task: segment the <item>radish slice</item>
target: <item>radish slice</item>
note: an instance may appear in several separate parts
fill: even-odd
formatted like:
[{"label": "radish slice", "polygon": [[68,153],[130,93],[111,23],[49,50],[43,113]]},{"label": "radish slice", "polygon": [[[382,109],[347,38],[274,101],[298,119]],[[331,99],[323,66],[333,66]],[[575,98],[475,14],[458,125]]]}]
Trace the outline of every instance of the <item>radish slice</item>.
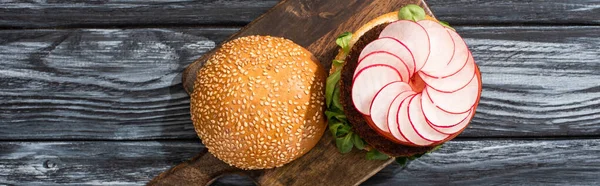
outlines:
[{"label": "radish slice", "polygon": [[430,47],[430,51],[429,56],[426,63],[421,70],[425,72],[434,72],[444,68],[451,60],[453,58],[454,50],[454,42],[451,37],[446,28],[442,25],[435,21],[429,20],[421,20],[416,23],[421,25],[426,31],[429,37]]},{"label": "radish slice", "polygon": [[359,61],[354,74],[352,78],[355,78],[360,70],[368,66],[379,64],[383,64],[388,65],[395,68],[399,72],[401,76],[401,80],[407,82],[411,76],[410,75],[409,69],[401,59],[393,54],[386,51],[376,51],[371,53],[370,53],[363,58]]},{"label": "radish slice", "polygon": [[470,54],[466,64],[460,71],[453,75],[448,77],[442,78],[438,78],[427,76],[423,72],[419,72],[420,76],[427,85],[428,87],[436,90],[442,92],[448,92],[448,93],[456,91],[462,88],[467,85],[472,78],[475,77],[475,64],[472,56]]},{"label": "radish slice", "polygon": [[466,44],[460,35],[456,32],[450,29],[446,29],[452,38],[455,44],[454,49],[454,53],[451,61],[446,65],[442,68],[434,71],[435,72],[430,72],[422,71],[425,75],[436,78],[444,78],[455,74],[461,70],[466,64],[469,57],[469,52],[468,48]]},{"label": "radish slice", "polygon": [[368,66],[360,70],[355,78],[354,77],[352,88],[352,99],[355,106],[357,110],[361,113],[365,115],[370,115],[370,106],[376,93],[384,86],[389,83],[395,81],[401,81],[400,73],[392,67],[388,65],[378,64],[380,65],[374,65]]},{"label": "radish slice", "polygon": [[417,134],[420,137],[428,141],[433,142],[438,142],[447,138],[449,135],[441,133],[435,130],[428,124],[426,119],[421,108],[421,102],[422,94],[417,94],[416,96],[412,97],[410,101],[409,101],[407,113],[408,113],[408,118],[413,129]]},{"label": "radish slice", "polygon": [[446,112],[437,107],[431,100],[427,92],[427,89],[424,89],[423,93],[422,91],[421,104],[423,113],[428,122],[432,125],[438,127],[446,128],[455,126],[459,124],[469,115],[469,111],[461,114],[454,114]]},{"label": "radish slice", "polygon": [[388,118],[388,113],[390,105],[395,98],[403,92],[410,91],[411,87],[407,83],[399,81],[395,81],[388,84],[383,87],[375,96],[370,108],[371,118],[373,122],[378,128],[378,129],[382,131],[389,132],[388,123],[387,124]]},{"label": "radish slice", "polygon": [[480,88],[479,85],[479,79],[475,75],[468,84],[463,88],[451,93],[442,92],[435,90],[430,87],[425,88],[431,100],[437,107],[446,112],[455,114],[462,113],[469,111],[475,104],[477,100]]},{"label": "radish slice", "polygon": [[363,48],[359,56],[359,65],[363,58],[369,55],[373,52],[380,51],[385,51],[390,53],[396,56],[402,60],[409,70],[409,76],[412,76],[416,71],[414,58],[412,52],[408,48],[408,47],[398,40],[394,38],[390,37],[383,37],[373,41]]},{"label": "radish slice", "polygon": [[383,29],[379,36],[381,38],[386,37],[390,37],[394,38],[403,43],[409,48],[413,55],[415,62],[415,71],[419,71],[425,64],[430,52],[429,37],[427,33],[423,27],[415,22],[406,20],[400,20],[390,24]]},{"label": "radish slice", "polygon": [[434,143],[425,139],[420,136],[419,135],[412,126],[409,118],[409,114],[408,109],[410,101],[411,100],[418,94],[416,94],[407,98],[400,104],[397,115],[398,130],[399,130],[401,135],[410,143],[420,146],[425,146]]},{"label": "radish slice", "polygon": [[475,112],[471,109],[468,113],[469,113],[467,117],[466,118],[456,125],[452,127],[439,127],[432,125],[429,123],[432,128],[437,131],[443,134],[452,135],[453,135],[460,131],[466,127],[467,127],[470,121],[470,118],[473,117],[473,116]]},{"label": "radish slice", "polygon": [[406,91],[396,96],[389,107],[388,114],[387,113],[388,118],[387,122],[388,126],[388,130],[392,135],[393,136],[400,141],[409,143],[408,142],[404,137],[403,137],[398,129],[398,124],[396,119],[398,114],[398,110],[401,104],[404,100],[412,95],[417,94],[413,91]]}]

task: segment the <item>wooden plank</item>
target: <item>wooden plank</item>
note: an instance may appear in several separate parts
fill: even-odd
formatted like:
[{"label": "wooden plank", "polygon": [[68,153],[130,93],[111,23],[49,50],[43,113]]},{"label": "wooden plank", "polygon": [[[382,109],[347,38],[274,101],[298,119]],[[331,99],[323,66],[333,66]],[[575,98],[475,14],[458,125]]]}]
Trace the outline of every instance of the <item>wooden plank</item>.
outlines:
[{"label": "wooden plank", "polygon": [[[479,185],[499,184],[520,185],[600,185],[597,174],[600,169],[600,139],[564,140],[539,140],[505,140],[451,141],[440,150],[411,163],[404,169],[392,164],[367,181],[362,185],[438,185],[442,184]],[[78,142],[0,142],[0,184],[39,185],[134,185],[145,184],[154,176],[203,150],[202,145],[194,141],[154,141],[124,142],[80,141]],[[251,180],[240,176],[229,176],[220,180],[217,185],[251,185]]]},{"label": "wooden plank", "polygon": [[[62,1],[36,1],[17,0],[0,2],[0,27],[19,28],[83,27],[118,26],[186,25],[244,25],[259,16],[279,1],[273,0],[264,1],[256,0],[207,0],[195,1],[173,0],[135,1],[114,0],[86,2],[72,0]],[[454,24],[521,24],[525,23],[534,24],[600,24],[600,12],[598,8],[599,4],[598,0],[532,0],[514,1],[492,0],[427,0],[429,5],[438,18]]]},{"label": "wooden plank", "polygon": [[68,0],[60,1],[38,1],[17,0],[0,2],[0,27],[17,28],[90,27],[106,26],[111,27],[115,26],[132,27],[160,25],[178,26],[211,25],[244,25],[265,12],[279,1],[277,0],[201,0],[197,1],[179,0],[128,1],[124,0],[89,1]]},{"label": "wooden plank", "polygon": [[154,176],[174,165],[185,160],[203,150],[203,146],[197,141],[170,141],[110,142],[96,141],[98,142],[0,142],[0,184],[39,185],[53,184],[58,185],[113,185],[142,184],[148,181]]},{"label": "wooden plank", "polygon": [[58,30],[0,31],[0,104],[0,139],[123,139],[196,138],[189,117],[189,98],[181,86],[181,73],[185,67],[238,29],[218,28],[173,30],[159,29]]},{"label": "wooden plank", "polygon": [[466,37],[466,41],[472,50],[473,55],[481,70],[483,86],[482,97],[473,123],[464,134],[471,136],[485,137],[512,136],[555,136],[586,135],[597,136],[600,132],[600,109],[600,72],[600,51],[598,47],[600,43],[600,33],[597,27],[469,27],[458,29]]},{"label": "wooden plank", "polygon": [[561,0],[522,0],[516,1],[494,0],[427,0],[428,3],[437,17],[450,23],[455,25],[490,24],[571,24],[594,25],[600,24],[600,8],[600,1],[596,0],[571,0],[567,1]]},{"label": "wooden plank", "polygon": [[[195,59],[238,30],[237,28],[197,28],[191,29],[92,29],[66,30],[0,30],[0,124],[0,140],[77,139],[196,139],[189,116],[189,98],[181,87],[181,71]],[[600,44],[600,27],[594,26],[578,27],[457,27],[470,46],[483,74],[483,90],[481,103],[476,116],[469,128],[459,137],[514,136],[566,136],[570,135],[597,136],[600,132],[600,90],[598,86],[600,82],[600,53],[597,48]]]},{"label": "wooden plank", "polygon": [[476,185],[599,185],[598,173],[600,169],[600,147],[598,139],[582,140],[538,140],[458,141],[449,142],[440,150],[411,163],[405,169],[395,165],[391,165],[365,183],[365,185]]}]

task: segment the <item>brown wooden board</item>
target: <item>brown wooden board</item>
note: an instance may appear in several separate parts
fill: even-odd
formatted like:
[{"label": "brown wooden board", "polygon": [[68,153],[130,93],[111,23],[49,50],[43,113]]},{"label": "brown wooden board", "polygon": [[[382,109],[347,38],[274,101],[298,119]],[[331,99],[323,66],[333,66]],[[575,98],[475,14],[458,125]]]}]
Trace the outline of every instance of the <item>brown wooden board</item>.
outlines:
[{"label": "brown wooden board", "polygon": [[[337,49],[335,42],[336,36],[345,31],[354,31],[367,22],[385,13],[396,11],[403,6],[409,4],[420,4],[430,16],[432,13],[423,1],[415,0],[348,1],[343,2],[326,0],[284,0],[234,35],[230,39],[251,35],[269,35],[287,38],[306,48],[314,54],[325,68],[329,68]],[[392,162],[393,159],[380,161],[366,160],[364,151],[356,151],[346,154],[339,153],[329,132],[328,131],[314,148],[302,157],[282,167],[261,171],[243,171],[248,173],[261,185],[355,185],[360,184]],[[197,157],[160,175],[150,182],[149,185],[191,185],[207,183],[224,173],[240,171],[223,163],[208,153],[202,153]],[[213,52],[209,52],[187,67],[183,75],[183,85],[188,93],[192,92],[196,73],[203,63]]]}]

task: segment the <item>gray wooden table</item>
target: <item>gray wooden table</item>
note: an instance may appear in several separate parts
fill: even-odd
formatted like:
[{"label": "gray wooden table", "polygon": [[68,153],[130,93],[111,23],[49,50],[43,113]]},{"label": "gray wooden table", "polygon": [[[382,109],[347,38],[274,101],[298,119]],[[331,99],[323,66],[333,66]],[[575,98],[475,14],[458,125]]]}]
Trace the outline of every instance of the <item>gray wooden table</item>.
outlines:
[{"label": "gray wooden table", "polygon": [[[278,1],[240,0],[176,0],[130,1],[119,0],[89,1],[69,0],[57,2],[51,1],[0,0],[0,185],[142,185],[161,172],[193,156],[203,148],[195,134],[189,116],[189,99],[181,85],[181,71],[195,59],[274,5]],[[438,151],[413,162],[404,169],[392,164],[363,185],[555,185],[600,185],[600,0],[526,0],[516,1],[494,0],[428,0],[429,5],[438,18],[449,22],[465,37],[482,72],[483,90],[480,106],[473,122],[465,132]],[[221,185],[247,185],[252,183],[242,177],[230,176],[219,181]]]}]

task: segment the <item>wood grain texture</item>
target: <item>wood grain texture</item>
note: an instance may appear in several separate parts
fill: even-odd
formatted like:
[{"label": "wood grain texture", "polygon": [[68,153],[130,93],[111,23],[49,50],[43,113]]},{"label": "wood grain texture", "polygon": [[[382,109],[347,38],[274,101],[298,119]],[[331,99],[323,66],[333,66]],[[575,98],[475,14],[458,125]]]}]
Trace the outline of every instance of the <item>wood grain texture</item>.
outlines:
[{"label": "wood grain texture", "polygon": [[[405,169],[393,164],[387,167],[362,185],[486,185],[492,183],[515,185],[596,185],[600,184],[597,174],[600,170],[600,139],[566,140],[539,140],[500,140],[452,141],[446,144],[442,149],[411,163]],[[200,143],[192,141],[188,142],[184,141],[98,142],[82,142],[0,142],[0,178],[0,184],[43,185],[141,185],[168,168],[185,160],[204,150]],[[239,176],[228,176],[218,181],[215,185],[252,185],[252,180]]]},{"label": "wood grain texture", "polygon": [[502,24],[506,25],[511,24],[559,24],[566,25],[570,24],[591,25],[596,25],[600,24],[600,1],[596,0],[520,0],[516,1],[494,0],[426,0],[437,17],[454,25],[475,24],[484,24],[488,25],[493,24]]},{"label": "wood grain texture", "polygon": [[[189,116],[189,99],[181,86],[181,69],[239,29],[208,28],[203,29],[172,29],[28,30],[0,31],[0,140],[84,139],[196,139]],[[481,102],[472,124],[460,137],[513,136],[598,136],[600,132],[600,76],[599,27],[595,26],[580,27],[457,27],[458,31],[465,37],[483,74],[483,90]]]},{"label": "wood grain texture", "polygon": [[238,29],[213,29],[208,28],[175,30],[159,29],[109,29],[97,30],[93,29],[73,30],[0,31],[0,111],[0,139],[119,139],[194,138],[195,134],[189,118],[189,97],[181,87],[181,72],[190,63],[212,48]]},{"label": "wood grain texture", "polygon": [[411,163],[405,169],[395,165],[389,166],[364,184],[366,185],[491,185],[599,185],[598,173],[600,169],[600,147],[598,139],[582,140],[544,140],[539,139],[535,140],[453,141],[448,143],[440,150]]},{"label": "wood grain texture", "polygon": [[466,37],[466,42],[470,47],[474,57],[481,70],[483,87],[482,96],[476,116],[465,135],[482,137],[489,136],[559,136],[582,135],[598,136],[600,132],[600,81],[600,49],[600,32],[598,27],[470,27],[458,29],[460,33]]},{"label": "wood grain texture", "polygon": [[[273,0],[202,0],[198,1],[176,0],[130,1],[121,0],[89,1],[70,0],[64,1],[38,1],[14,0],[12,1],[0,1],[0,27],[21,28],[83,27],[116,26],[140,26],[163,25],[175,26],[180,25],[243,25],[258,17],[279,1]],[[600,0],[532,0],[514,1],[492,0],[427,0],[429,5],[438,18],[454,24],[521,24],[525,23],[534,24],[591,24],[598,25],[600,21]]]},{"label": "wood grain texture", "polygon": [[44,185],[49,184],[61,185],[65,184],[78,185],[86,184],[99,185],[142,184],[174,164],[181,162],[205,149],[197,141],[183,142],[159,142],[155,141],[133,142],[99,142],[4,142],[0,143],[1,148],[0,159],[0,184]]},{"label": "wood grain texture", "polygon": [[277,0],[199,0],[195,1],[185,0],[164,0],[142,1],[115,0],[95,1],[68,0],[56,1],[44,0],[40,1],[14,0],[16,1],[0,1],[0,27],[17,28],[43,28],[66,27],[92,27],[105,26],[112,27],[116,26],[133,27],[158,25],[169,26],[218,25],[241,25],[246,24],[260,15],[277,3]]},{"label": "wood grain texture", "polygon": [[[0,28],[71,28],[54,30],[0,30],[0,185],[141,185],[166,170],[205,150],[196,138],[189,116],[188,98],[181,86],[181,70],[194,60],[239,30],[238,26],[247,24],[276,4],[277,0],[200,0],[196,1],[176,0],[133,1],[121,0],[89,1],[35,1],[13,0],[0,2]],[[441,150],[411,163],[406,169],[391,164],[362,185],[488,185],[492,183],[514,185],[600,185],[599,139],[550,140],[544,137],[600,136],[600,130],[600,51],[600,26],[570,26],[571,25],[600,25],[600,0],[525,0],[521,1],[481,0],[427,0],[437,17],[454,25],[472,25],[455,27],[467,40],[483,73],[484,90],[480,108],[473,122],[460,139],[449,142]],[[238,176],[227,176],[213,185],[253,185],[250,179]],[[532,140],[496,140],[478,137],[536,137]],[[121,27],[130,29],[78,29],[79,27],[96,28]],[[309,6],[292,12],[302,16]],[[509,26],[522,25],[557,25],[546,27]],[[139,141],[155,139],[191,139],[187,140]],[[77,140],[48,142],[34,140]],[[215,28],[197,27],[204,25],[219,26]],[[330,41],[321,41],[320,45],[329,45]],[[479,24],[500,26],[475,27]],[[107,141],[83,141],[79,140],[111,140]]]}]

